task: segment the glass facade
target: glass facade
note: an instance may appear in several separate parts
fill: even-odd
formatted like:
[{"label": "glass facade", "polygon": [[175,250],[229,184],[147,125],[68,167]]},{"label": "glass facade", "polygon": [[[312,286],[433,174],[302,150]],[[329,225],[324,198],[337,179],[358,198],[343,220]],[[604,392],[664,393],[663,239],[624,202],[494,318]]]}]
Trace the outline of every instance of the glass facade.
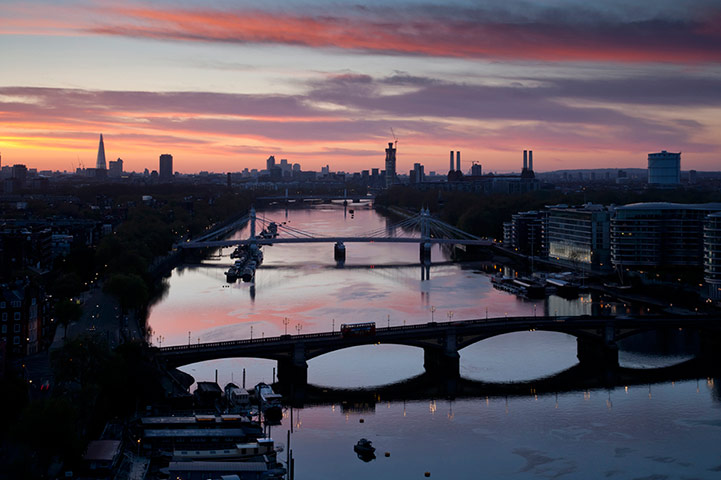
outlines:
[{"label": "glass facade", "polygon": [[704,228],[704,278],[709,290],[709,297],[715,300],[721,300],[721,213],[715,213],[706,217]]},{"label": "glass facade", "polygon": [[717,211],[721,211],[721,204],[682,204],[660,203],[643,203],[623,206],[616,209],[614,217],[611,221],[611,257],[614,265],[634,267],[639,266],[698,266],[703,255],[703,227],[706,216]]}]

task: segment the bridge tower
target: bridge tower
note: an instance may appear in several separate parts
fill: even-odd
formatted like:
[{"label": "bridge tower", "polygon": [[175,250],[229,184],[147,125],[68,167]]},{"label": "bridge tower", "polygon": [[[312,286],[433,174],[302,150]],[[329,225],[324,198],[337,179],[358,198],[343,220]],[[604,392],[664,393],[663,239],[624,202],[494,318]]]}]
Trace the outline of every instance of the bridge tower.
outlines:
[{"label": "bridge tower", "polygon": [[250,224],[250,242],[249,247],[251,251],[255,251],[259,248],[256,242],[256,211],[253,204],[249,212]]},{"label": "bridge tower", "polygon": [[420,253],[420,260],[422,264],[430,263],[431,257],[430,228],[429,219],[430,221],[430,213],[428,208],[422,208],[420,212],[420,228],[421,232]]},{"label": "bridge tower", "polygon": [[252,205],[249,213],[250,223],[250,240],[255,240],[256,238],[256,211],[254,207],[254,205]]}]

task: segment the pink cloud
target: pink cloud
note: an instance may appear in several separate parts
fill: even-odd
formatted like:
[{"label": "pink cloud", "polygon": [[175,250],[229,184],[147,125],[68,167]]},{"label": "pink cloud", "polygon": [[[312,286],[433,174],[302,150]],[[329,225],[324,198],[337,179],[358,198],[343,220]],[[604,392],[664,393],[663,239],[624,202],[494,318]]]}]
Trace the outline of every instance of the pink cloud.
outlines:
[{"label": "pink cloud", "polygon": [[721,39],[717,33],[718,11],[705,19],[656,19],[630,22],[614,19],[588,17],[576,22],[546,18],[528,21],[520,15],[506,19],[481,19],[482,11],[456,12],[449,6],[448,11],[436,16],[407,12],[350,16],[344,15],[262,11],[257,9],[224,11],[208,9],[160,9],[139,7],[109,9],[108,16],[123,19],[111,21],[102,26],[88,28],[92,33],[188,41],[297,45],[315,48],[331,48],[377,53],[513,60],[629,62],[718,63],[721,59]]}]

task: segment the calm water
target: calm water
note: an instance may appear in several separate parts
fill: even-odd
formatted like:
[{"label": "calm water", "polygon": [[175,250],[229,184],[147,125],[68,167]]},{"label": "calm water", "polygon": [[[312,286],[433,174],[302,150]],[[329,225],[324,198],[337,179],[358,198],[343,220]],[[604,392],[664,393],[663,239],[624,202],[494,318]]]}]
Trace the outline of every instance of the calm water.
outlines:
[{"label": "calm water", "polygon": [[[336,479],[340,472],[349,479],[382,478],[422,478],[427,470],[435,478],[666,478],[717,478],[721,473],[721,413],[718,388],[713,378],[606,390],[581,391],[548,396],[474,398],[452,401],[440,399],[406,402],[379,402],[363,413],[333,405],[295,410],[292,445],[298,479]],[[173,271],[167,296],[152,308],[150,318],[154,343],[168,345],[278,335],[284,333],[327,331],[343,323],[374,321],[380,326],[513,315],[591,314],[601,308],[621,312],[633,307],[593,300],[589,294],[572,301],[551,295],[547,300],[527,301],[494,289],[479,264],[450,264],[447,253],[435,247],[429,280],[422,280],[417,244],[348,244],[346,266],[339,268],[333,258],[333,244],[279,245],[264,247],[265,259],[254,284],[226,284],[224,273],[231,262],[227,255]],[[488,382],[515,382],[545,377],[576,365],[576,340],[566,335],[539,331],[504,335],[480,342],[461,351],[461,376]],[[422,374],[423,351],[409,346],[375,345],[343,350],[309,360],[309,383],[329,387],[357,388],[388,384]],[[353,205],[353,216],[340,206],[325,206],[299,210],[267,210],[258,214],[301,230],[327,235],[358,235],[382,229],[399,236],[409,234],[391,229],[392,223],[366,206]],[[275,362],[250,359],[227,359],[182,367],[198,380],[212,380],[217,372],[221,386],[232,380],[238,383],[245,368],[248,386],[272,379]],[[665,345],[662,354],[631,344],[620,355],[622,365],[637,368],[664,366],[690,357]],[[351,446],[362,436],[373,440],[378,459],[366,464],[356,458]],[[290,417],[272,432],[277,441],[284,443]],[[493,264],[482,267],[493,272]]]}]

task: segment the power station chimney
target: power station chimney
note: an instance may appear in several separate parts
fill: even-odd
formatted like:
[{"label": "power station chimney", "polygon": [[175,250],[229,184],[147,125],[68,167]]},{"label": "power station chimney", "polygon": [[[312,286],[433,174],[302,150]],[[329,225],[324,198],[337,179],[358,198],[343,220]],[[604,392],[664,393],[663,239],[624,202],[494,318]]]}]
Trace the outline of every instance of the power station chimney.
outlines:
[{"label": "power station chimney", "polygon": [[526,171],[528,167],[528,154],[527,150],[524,150],[523,153],[523,171]]},{"label": "power station chimney", "polygon": [[450,166],[449,170],[451,171],[455,170],[453,168],[454,155],[454,151],[450,151]]},{"label": "power station chimney", "polygon": [[460,157],[461,153],[462,152],[458,151],[456,153],[456,170],[460,172],[461,170],[461,162]]},{"label": "power station chimney", "polygon": [[528,155],[528,169],[531,171],[533,171],[533,157],[532,150],[529,150]]}]

